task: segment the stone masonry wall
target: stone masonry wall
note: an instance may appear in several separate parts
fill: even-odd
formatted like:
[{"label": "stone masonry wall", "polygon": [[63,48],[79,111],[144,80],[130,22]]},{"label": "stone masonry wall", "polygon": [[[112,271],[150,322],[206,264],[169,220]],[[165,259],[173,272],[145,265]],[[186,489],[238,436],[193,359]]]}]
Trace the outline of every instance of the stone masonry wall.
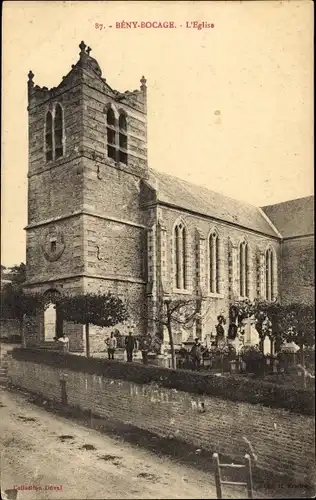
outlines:
[{"label": "stone masonry wall", "polygon": [[[206,449],[227,455],[236,462],[240,462],[246,450],[243,440],[243,436],[250,440],[258,458],[257,467],[269,474],[285,474],[291,477],[293,481],[304,483],[312,481],[314,459],[314,418],[290,413],[284,410],[233,402],[213,397],[205,397],[149,385],[140,385],[125,381],[107,379],[103,377],[53,368],[47,365],[11,359],[9,366],[8,373],[12,383],[56,401],[61,401],[60,379],[65,379],[68,403],[86,410],[90,410],[97,415],[130,424],[160,436],[176,438],[194,445],[198,448]],[[205,412],[201,414],[199,410],[200,402],[204,402]]]},{"label": "stone masonry wall", "polygon": [[10,340],[10,338],[18,336],[21,336],[21,328],[20,323],[18,320],[14,319],[5,319],[1,318],[0,321],[0,338]]},{"label": "stone masonry wall", "polygon": [[116,219],[142,225],[144,224],[144,216],[139,207],[140,182],[138,178],[123,170],[114,167],[108,159],[106,164],[103,162],[93,161],[88,158],[84,158],[84,181],[83,194],[84,206],[86,210],[99,215]]},{"label": "stone masonry wall", "polygon": [[[84,148],[90,148],[107,158],[107,140],[106,117],[107,106],[111,105],[117,121],[120,113],[123,111],[126,116],[127,122],[128,145],[127,149],[128,157],[128,166],[127,171],[132,171],[137,175],[143,175],[147,167],[147,119],[144,104],[139,106],[140,102],[137,97],[144,103],[144,94],[140,91],[134,100],[127,96],[128,103],[124,98],[118,101],[105,89],[100,90],[98,79],[85,71],[83,83],[83,144]],[[123,163],[120,167],[125,168]],[[115,166],[114,160],[112,165]]]},{"label": "stone masonry wall", "polygon": [[126,224],[87,215],[84,218],[84,228],[83,232],[84,244],[84,253],[85,271],[90,274],[107,278],[132,280],[142,282],[146,279],[144,272],[144,257],[142,246],[144,239],[144,229]]},{"label": "stone masonry wall", "polygon": [[90,325],[90,344],[91,352],[97,352],[104,349],[104,340],[112,330],[118,330],[123,335],[127,335],[130,330],[136,335],[144,334],[146,326],[143,318],[144,314],[144,307],[146,303],[145,294],[145,284],[112,279],[100,279],[87,276],[84,280],[84,288],[85,292],[102,293],[111,293],[120,298],[126,303],[129,314],[129,318],[127,322],[123,324],[118,324],[114,327],[102,328]]},{"label": "stone masonry wall", "polygon": [[315,291],[315,273],[314,240],[314,236],[306,236],[308,237],[284,240],[282,244],[282,299],[285,303],[296,302],[301,302],[307,304],[313,304],[315,300],[314,289]]},{"label": "stone masonry wall", "polygon": [[[82,216],[77,215],[71,218],[62,220],[46,225],[27,230],[27,280],[37,282],[50,280],[75,275],[82,272],[84,263],[83,256],[83,223]],[[64,245],[64,250],[57,260],[51,260],[45,257],[45,250],[49,242],[49,232],[56,229],[58,232],[58,239],[57,244]]]},{"label": "stone masonry wall", "polygon": [[[277,261],[278,276],[276,282],[280,283],[281,270],[280,251],[280,244],[278,240],[240,228],[234,227],[224,223],[185,213],[177,210],[164,207],[160,207],[158,216],[162,220],[166,233],[166,242],[164,250],[167,257],[164,272],[166,287],[174,297],[179,296],[173,285],[173,227],[178,220],[182,220],[185,224],[187,229],[187,262],[188,288],[184,296],[192,296],[196,291],[199,281],[206,294],[206,300],[204,304],[203,331],[207,334],[215,330],[218,315],[223,314],[227,319],[228,313],[229,301],[232,297],[234,290],[232,282],[231,262],[229,253],[232,246],[237,247],[244,237],[248,243],[249,255],[249,298],[253,300],[258,296],[259,283],[258,272],[258,254],[265,252],[269,244],[274,249]],[[219,293],[215,294],[208,291],[208,235],[215,229],[219,238]],[[197,266],[198,252],[203,251],[202,267]],[[197,238],[202,248],[198,250],[197,245]]]}]

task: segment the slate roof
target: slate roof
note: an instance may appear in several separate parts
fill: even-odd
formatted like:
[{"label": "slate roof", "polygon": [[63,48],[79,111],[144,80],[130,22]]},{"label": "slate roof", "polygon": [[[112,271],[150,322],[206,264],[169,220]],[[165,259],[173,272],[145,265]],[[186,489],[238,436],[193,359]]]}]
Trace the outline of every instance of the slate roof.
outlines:
[{"label": "slate roof", "polygon": [[157,182],[151,182],[157,194],[157,201],[165,203],[203,215],[204,215],[247,228],[274,237],[279,236],[266,219],[260,208],[234,199],[197,185],[192,184],[176,177],[150,169],[150,178],[152,175]]},{"label": "slate roof", "polygon": [[314,234],[314,196],[310,196],[263,207],[261,208],[266,214],[281,234],[283,238],[302,236],[310,234]]}]

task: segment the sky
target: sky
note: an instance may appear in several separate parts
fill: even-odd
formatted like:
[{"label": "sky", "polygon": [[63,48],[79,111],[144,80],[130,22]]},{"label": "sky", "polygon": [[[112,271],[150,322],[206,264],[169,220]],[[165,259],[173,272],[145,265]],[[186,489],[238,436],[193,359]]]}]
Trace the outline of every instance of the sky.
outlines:
[{"label": "sky", "polygon": [[[25,227],[27,223],[28,120],[27,113],[27,72],[33,70],[35,85],[56,87],[78,59],[81,39],[92,48],[91,56],[96,58],[109,85],[120,91],[139,89],[141,76],[146,76],[148,91],[148,154],[150,167],[258,206],[266,205],[313,194],[313,2],[303,0],[282,2],[272,1],[171,2],[114,2],[4,1],[2,24],[2,124],[1,263],[8,266],[25,261]],[[176,28],[163,29],[155,28],[118,29],[115,24],[123,21],[166,21],[175,23]],[[213,28],[195,29],[186,27],[186,22],[191,26],[194,21],[214,24]],[[103,24],[103,29],[96,29],[96,24]]]}]

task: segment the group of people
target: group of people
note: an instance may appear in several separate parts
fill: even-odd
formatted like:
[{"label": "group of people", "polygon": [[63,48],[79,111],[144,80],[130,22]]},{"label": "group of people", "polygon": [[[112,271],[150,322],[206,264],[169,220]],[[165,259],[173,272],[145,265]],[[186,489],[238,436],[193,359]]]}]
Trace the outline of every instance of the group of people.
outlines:
[{"label": "group of people", "polygon": [[[151,346],[151,340],[149,335],[142,337],[139,343],[130,331],[125,339],[125,347],[127,358],[127,362],[133,362],[133,355],[134,351],[140,349],[142,356],[142,360],[144,364],[148,364],[148,356]],[[179,352],[181,358],[182,364],[190,358],[191,364],[193,365],[193,369],[200,370],[203,355],[207,352],[207,347],[202,345],[199,339],[196,338],[192,347],[191,350],[187,350],[183,344]],[[107,347],[108,359],[114,359],[115,352],[117,348],[117,339],[114,332],[111,332],[110,337],[104,340]],[[69,352],[69,339],[65,334],[58,338],[54,338],[60,350],[65,353]]]},{"label": "group of people", "polygon": [[[146,336],[141,339],[138,347],[136,339],[130,331],[125,339],[125,348],[127,356],[127,362],[133,362],[133,352],[139,348],[142,354],[143,363],[146,364],[148,363],[148,353],[150,349],[150,337]],[[115,350],[117,349],[117,340],[114,333],[115,332],[111,332],[110,337],[105,340],[107,347],[108,355],[108,359],[114,359]]]},{"label": "group of people", "polygon": [[204,353],[207,351],[207,347],[202,345],[199,339],[197,338],[196,338],[192,347],[191,346],[191,350],[187,350],[183,344],[181,348],[180,347],[179,353],[181,357],[182,364],[190,358],[193,366],[193,369],[199,371],[200,369]]}]

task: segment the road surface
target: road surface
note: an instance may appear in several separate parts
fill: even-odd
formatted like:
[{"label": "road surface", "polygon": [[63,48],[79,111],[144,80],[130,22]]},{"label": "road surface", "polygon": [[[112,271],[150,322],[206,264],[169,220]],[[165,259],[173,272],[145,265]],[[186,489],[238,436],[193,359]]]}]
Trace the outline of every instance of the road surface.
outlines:
[{"label": "road surface", "polygon": [[[1,467],[2,471],[1,484],[2,491],[18,489],[17,500],[76,499],[145,499],[176,498],[189,499],[200,498],[209,499],[216,498],[215,488],[212,475],[178,463],[166,457],[159,457],[149,451],[121,441],[82,426],[61,416],[50,413],[28,401],[26,395],[6,391],[1,388]],[[225,498],[245,498],[245,491],[225,488]],[[40,490],[27,490],[26,487],[41,488]]]}]

